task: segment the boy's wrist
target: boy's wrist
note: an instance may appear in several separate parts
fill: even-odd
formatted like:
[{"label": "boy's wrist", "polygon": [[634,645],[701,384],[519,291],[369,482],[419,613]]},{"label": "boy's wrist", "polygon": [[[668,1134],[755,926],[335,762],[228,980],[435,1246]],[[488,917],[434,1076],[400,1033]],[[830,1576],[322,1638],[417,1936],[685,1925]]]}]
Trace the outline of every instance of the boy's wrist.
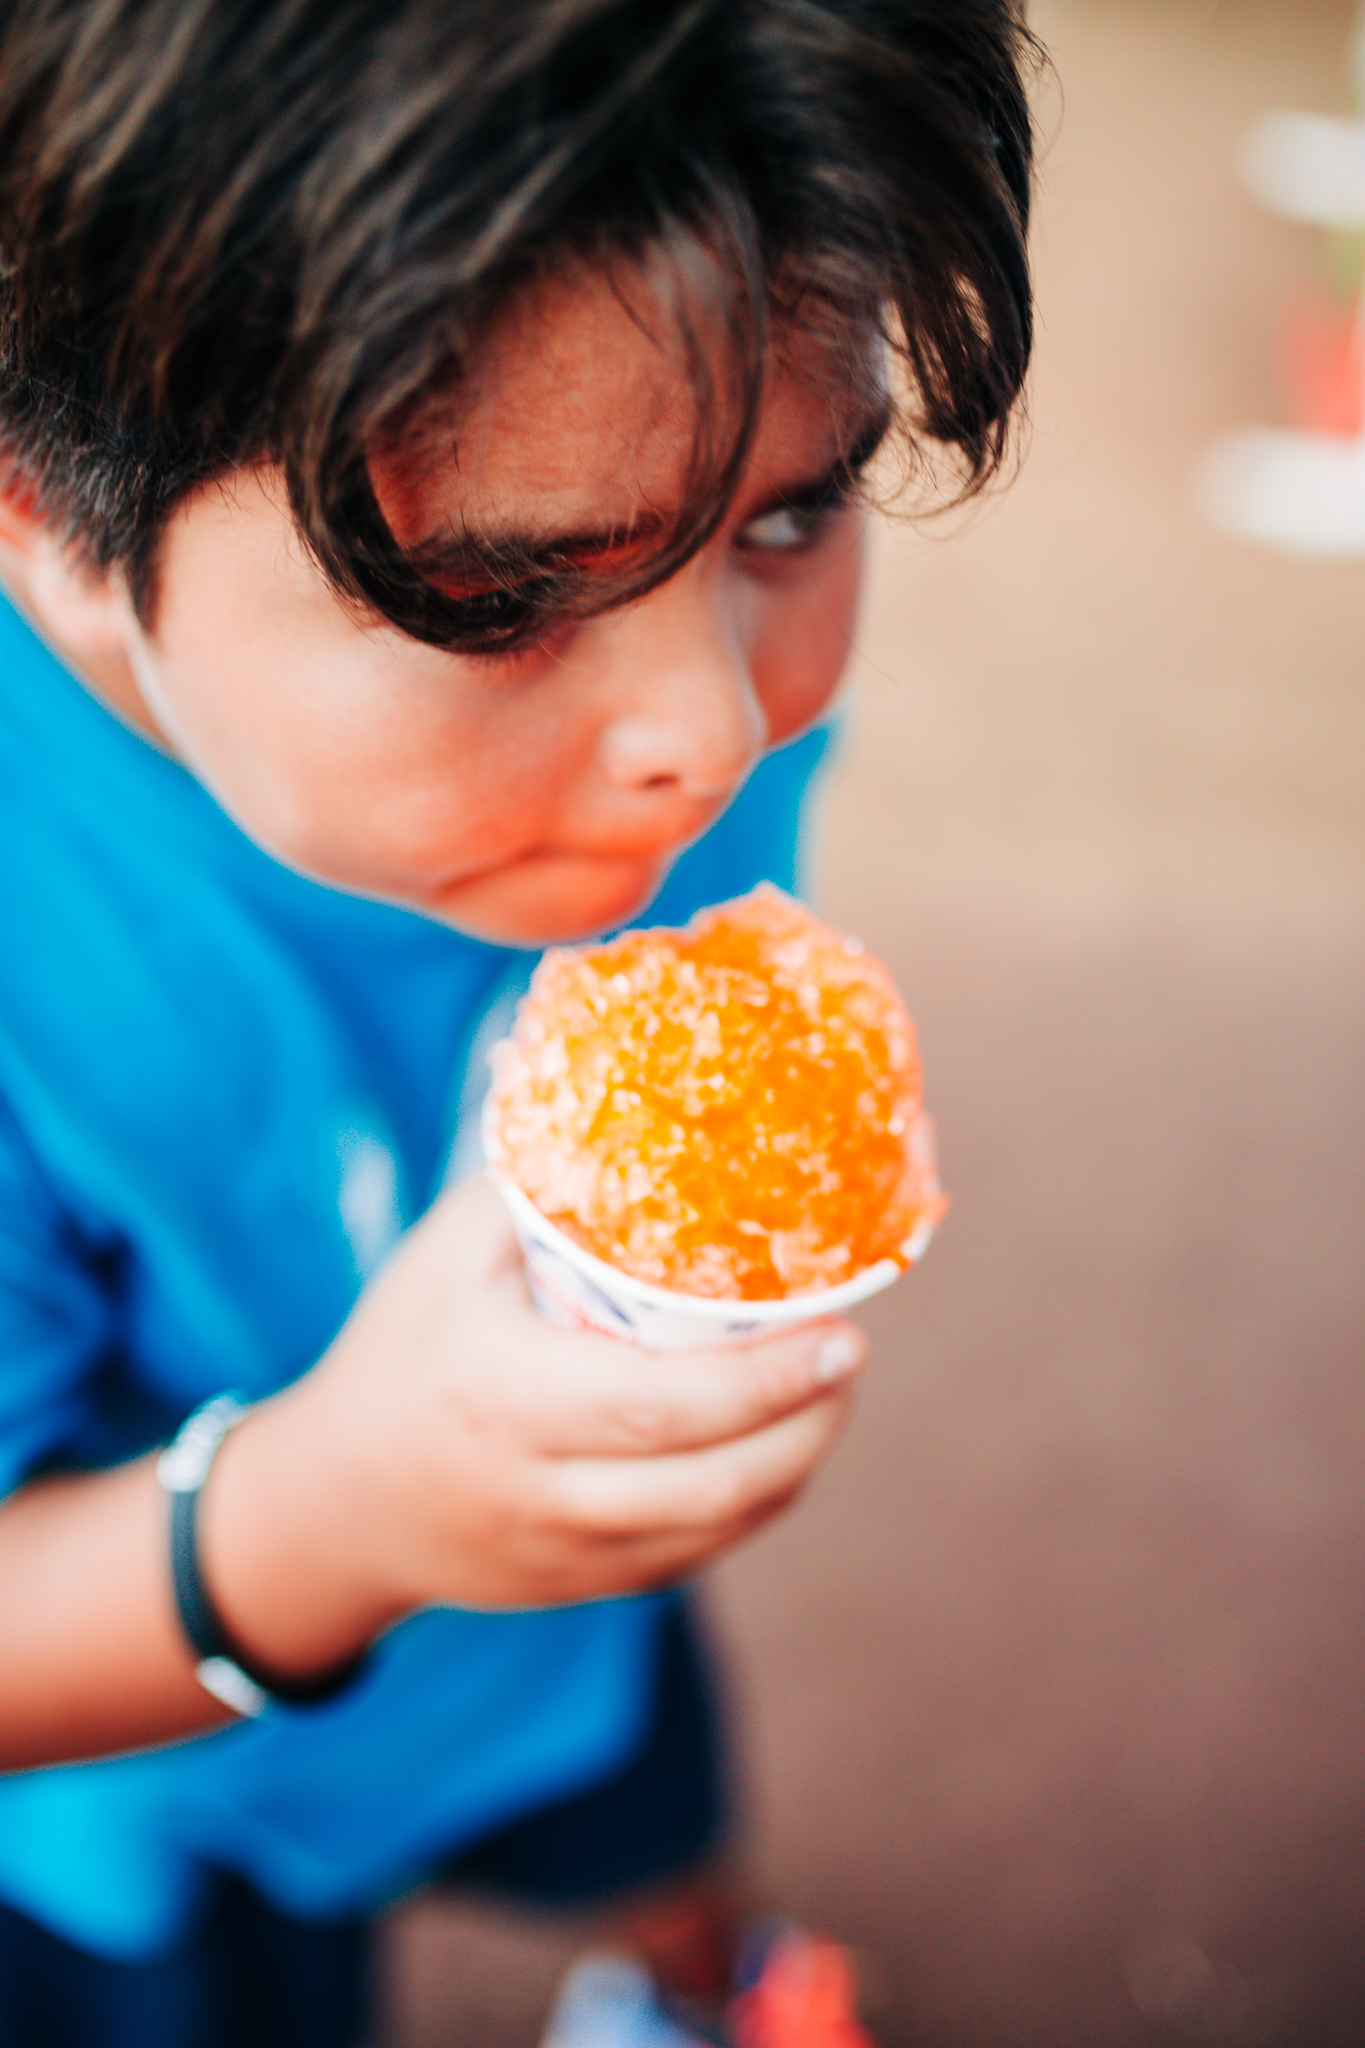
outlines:
[{"label": "boy's wrist", "polygon": [[376,1580],[325,1418],[300,1385],[253,1408],[224,1440],[198,1500],[197,1558],[204,1589],[227,1634],[252,1665],[291,1683],[307,1682],[356,1658],[405,1611],[403,1602]]},{"label": "boy's wrist", "polygon": [[322,1703],[349,1689],[362,1672],[367,1652],[302,1680],[260,1668],[225,1627],[207,1587],[199,1561],[198,1526],[199,1499],[226,1436],[244,1420],[250,1409],[236,1394],[222,1394],[193,1413],[157,1461],[157,1476],[169,1497],[170,1565],[176,1608],[183,1635],[198,1658],[194,1673],[200,1685],[239,1715],[255,1716],[274,1703],[304,1706]]}]

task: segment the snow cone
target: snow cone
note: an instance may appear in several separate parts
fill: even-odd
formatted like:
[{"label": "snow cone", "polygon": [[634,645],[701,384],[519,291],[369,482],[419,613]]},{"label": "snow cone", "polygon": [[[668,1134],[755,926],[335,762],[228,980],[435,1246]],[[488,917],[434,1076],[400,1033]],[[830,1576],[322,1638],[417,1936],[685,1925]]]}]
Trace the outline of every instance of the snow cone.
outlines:
[{"label": "snow cone", "polygon": [[832,930],[779,890],[765,884],[746,897],[702,912],[685,928],[632,931],[600,946],[546,952],[507,1038],[494,1048],[483,1135],[490,1170],[511,1205],[538,1305],[557,1322],[626,1336],[655,1349],[741,1338],[839,1311],[886,1286],[923,1251],[943,1210],[913,1025],[889,975],[856,941]]}]

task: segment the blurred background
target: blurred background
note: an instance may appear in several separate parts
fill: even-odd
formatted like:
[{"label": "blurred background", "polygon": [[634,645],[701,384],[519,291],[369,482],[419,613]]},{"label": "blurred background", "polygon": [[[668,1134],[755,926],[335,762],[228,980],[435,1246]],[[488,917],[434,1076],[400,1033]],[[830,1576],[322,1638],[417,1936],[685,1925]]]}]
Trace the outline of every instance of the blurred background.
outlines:
[{"label": "blurred background", "polygon": [[[927,1262],[868,1315],[877,1355],[854,1426],[801,1510],[726,1566],[712,1590],[751,1773],[753,1857],[774,1897],[858,1946],[876,2026],[888,2048],[1102,2048],[1133,2043],[1358,2044],[1365,2028],[1365,563],[1300,561],[1217,535],[1196,511],[1190,476],[1219,435],[1287,417],[1278,347],[1287,313],[1341,251],[1256,209],[1232,168],[1248,124],[1274,105],[1348,112],[1350,0],[1040,0],[1033,19],[1053,53],[1036,242],[1041,329],[1025,461],[1017,483],[943,529],[879,528],[844,749],[822,816],[818,902],[890,961],[916,1013],[954,1210]],[[393,1915],[387,2048],[529,2048],[573,1933],[426,1899]]]}]

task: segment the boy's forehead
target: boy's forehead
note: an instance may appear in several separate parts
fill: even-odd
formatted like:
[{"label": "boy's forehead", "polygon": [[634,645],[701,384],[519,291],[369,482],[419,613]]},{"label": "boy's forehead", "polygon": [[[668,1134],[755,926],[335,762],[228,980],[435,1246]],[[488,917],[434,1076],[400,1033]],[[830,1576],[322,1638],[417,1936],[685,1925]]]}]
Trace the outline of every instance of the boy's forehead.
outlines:
[{"label": "boy's forehead", "polygon": [[[538,280],[518,293],[492,325],[446,414],[437,411],[416,441],[373,462],[376,495],[398,540],[410,548],[461,531],[490,541],[645,531],[669,523],[684,494],[697,437],[699,400],[681,329],[651,295],[647,281],[585,269]],[[787,333],[770,352],[765,399],[747,468],[770,492],[805,482],[838,459],[862,426],[844,352],[816,334]],[[723,407],[733,378],[728,337],[718,327],[711,348],[715,408]],[[725,434],[723,418],[700,423]]]}]

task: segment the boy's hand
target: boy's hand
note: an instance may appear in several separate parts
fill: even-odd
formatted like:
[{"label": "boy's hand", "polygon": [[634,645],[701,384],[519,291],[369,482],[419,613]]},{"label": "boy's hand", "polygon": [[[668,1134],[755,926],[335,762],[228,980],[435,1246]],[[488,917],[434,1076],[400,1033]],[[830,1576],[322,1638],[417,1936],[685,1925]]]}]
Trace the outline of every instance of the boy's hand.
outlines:
[{"label": "boy's hand", "polygon": [[853,1326],[826,1323],[747,1346],[655,1354],[613,1339],[560,1332],[531,1303],[511,1222],[496,1191],[480,1180],[447,1195],[408,1236],[312,1374],[252,1414],[224,1446],[205,1497],[202,1527],[205,1571],[228,1625],[267,1667],[290,1675],[340,1658],[401,1614],[434,1602],[497,1609],[565,1603],[653,1586],[691,1573],[790,1503],[834,1440],[849,1408],[849,1379],[864,1359],[865,1341]]}]

